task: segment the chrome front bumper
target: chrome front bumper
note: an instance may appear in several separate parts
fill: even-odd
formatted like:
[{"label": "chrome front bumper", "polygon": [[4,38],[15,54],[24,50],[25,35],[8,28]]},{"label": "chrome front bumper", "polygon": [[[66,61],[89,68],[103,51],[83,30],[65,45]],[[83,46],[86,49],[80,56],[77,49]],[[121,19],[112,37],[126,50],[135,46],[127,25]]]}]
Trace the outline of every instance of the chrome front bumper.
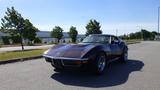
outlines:
[{"label": "chrome front bumper", "polygon": [[[46,61],[51,63],[53,65],[57,66],[61,66],[74,67],[80,67],[81,65],[82,64],[86,62],[89,62],[87,60],[89,59],[87,58],[82,58],[84,59],[78,58],[70,58],[66,57],[68,58],[64,57],[56,57],[45,55],[42,56],[45,57]],[[78,63],[78,64],[77,65],[77,63]]]},{"label": "chrome front bumper", "polygon": [[69,60],[77,60],[84,61],[89,59],[87,58],[74,58],[62,57],[55,57],[47,55],[43,55],[43,57],[51,58],[52,59],[56,59]]}]

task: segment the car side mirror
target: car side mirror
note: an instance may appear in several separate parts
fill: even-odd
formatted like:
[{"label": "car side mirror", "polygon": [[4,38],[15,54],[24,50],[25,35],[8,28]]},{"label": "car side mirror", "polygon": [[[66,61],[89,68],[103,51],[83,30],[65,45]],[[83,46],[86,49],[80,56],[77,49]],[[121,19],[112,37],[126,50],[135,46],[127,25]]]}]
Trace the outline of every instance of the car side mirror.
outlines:
[{"label": "car side mirror", "polygon": [[119,44],[119,41],[111,41],[111,44]]},{"label": "car side mirror", "polygon": [[113,42],[116,44],[119,44],[119,41],[118,40]]}]

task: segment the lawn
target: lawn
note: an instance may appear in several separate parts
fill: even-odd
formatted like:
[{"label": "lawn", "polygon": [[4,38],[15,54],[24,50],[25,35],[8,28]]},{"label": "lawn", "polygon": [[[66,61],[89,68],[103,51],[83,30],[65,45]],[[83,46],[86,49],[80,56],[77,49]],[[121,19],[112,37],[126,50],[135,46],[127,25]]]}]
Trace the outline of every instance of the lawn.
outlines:
[{"label": "lawn", "polygon": [[125,40],[127,44],[134,44],[139,43],[143,40],[139,39],[132,39],[130,40]]},{"label": "lawn", "polygon": [[20,51],[6,52],[0,53],[0,61],[5,60],[17,59],[21,58],[25,58],[29,57],[38,56],[42,55],[43,53],[46,49],[36,49],[34,50],[30,50]]}]

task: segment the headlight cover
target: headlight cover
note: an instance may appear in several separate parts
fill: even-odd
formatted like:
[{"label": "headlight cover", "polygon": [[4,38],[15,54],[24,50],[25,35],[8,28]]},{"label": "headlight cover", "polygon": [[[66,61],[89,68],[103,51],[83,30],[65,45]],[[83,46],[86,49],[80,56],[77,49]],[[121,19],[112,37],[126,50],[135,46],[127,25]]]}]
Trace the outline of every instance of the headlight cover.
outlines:
[{"label": "headlight cover", "polygon": [[46,50],[43,54],[47,54],[48,53],[50,49]]}]

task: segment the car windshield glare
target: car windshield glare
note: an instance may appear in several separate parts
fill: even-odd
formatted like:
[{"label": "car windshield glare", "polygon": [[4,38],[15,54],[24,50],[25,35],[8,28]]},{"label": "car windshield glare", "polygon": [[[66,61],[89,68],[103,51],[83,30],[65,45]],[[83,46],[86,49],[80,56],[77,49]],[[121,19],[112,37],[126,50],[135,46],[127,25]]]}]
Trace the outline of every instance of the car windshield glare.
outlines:
[{"label": "car windshield glare", "polygon": [[109,43],[109,36],[101,35],[90,35],[86,37],[82,42],[83,43]]}]

